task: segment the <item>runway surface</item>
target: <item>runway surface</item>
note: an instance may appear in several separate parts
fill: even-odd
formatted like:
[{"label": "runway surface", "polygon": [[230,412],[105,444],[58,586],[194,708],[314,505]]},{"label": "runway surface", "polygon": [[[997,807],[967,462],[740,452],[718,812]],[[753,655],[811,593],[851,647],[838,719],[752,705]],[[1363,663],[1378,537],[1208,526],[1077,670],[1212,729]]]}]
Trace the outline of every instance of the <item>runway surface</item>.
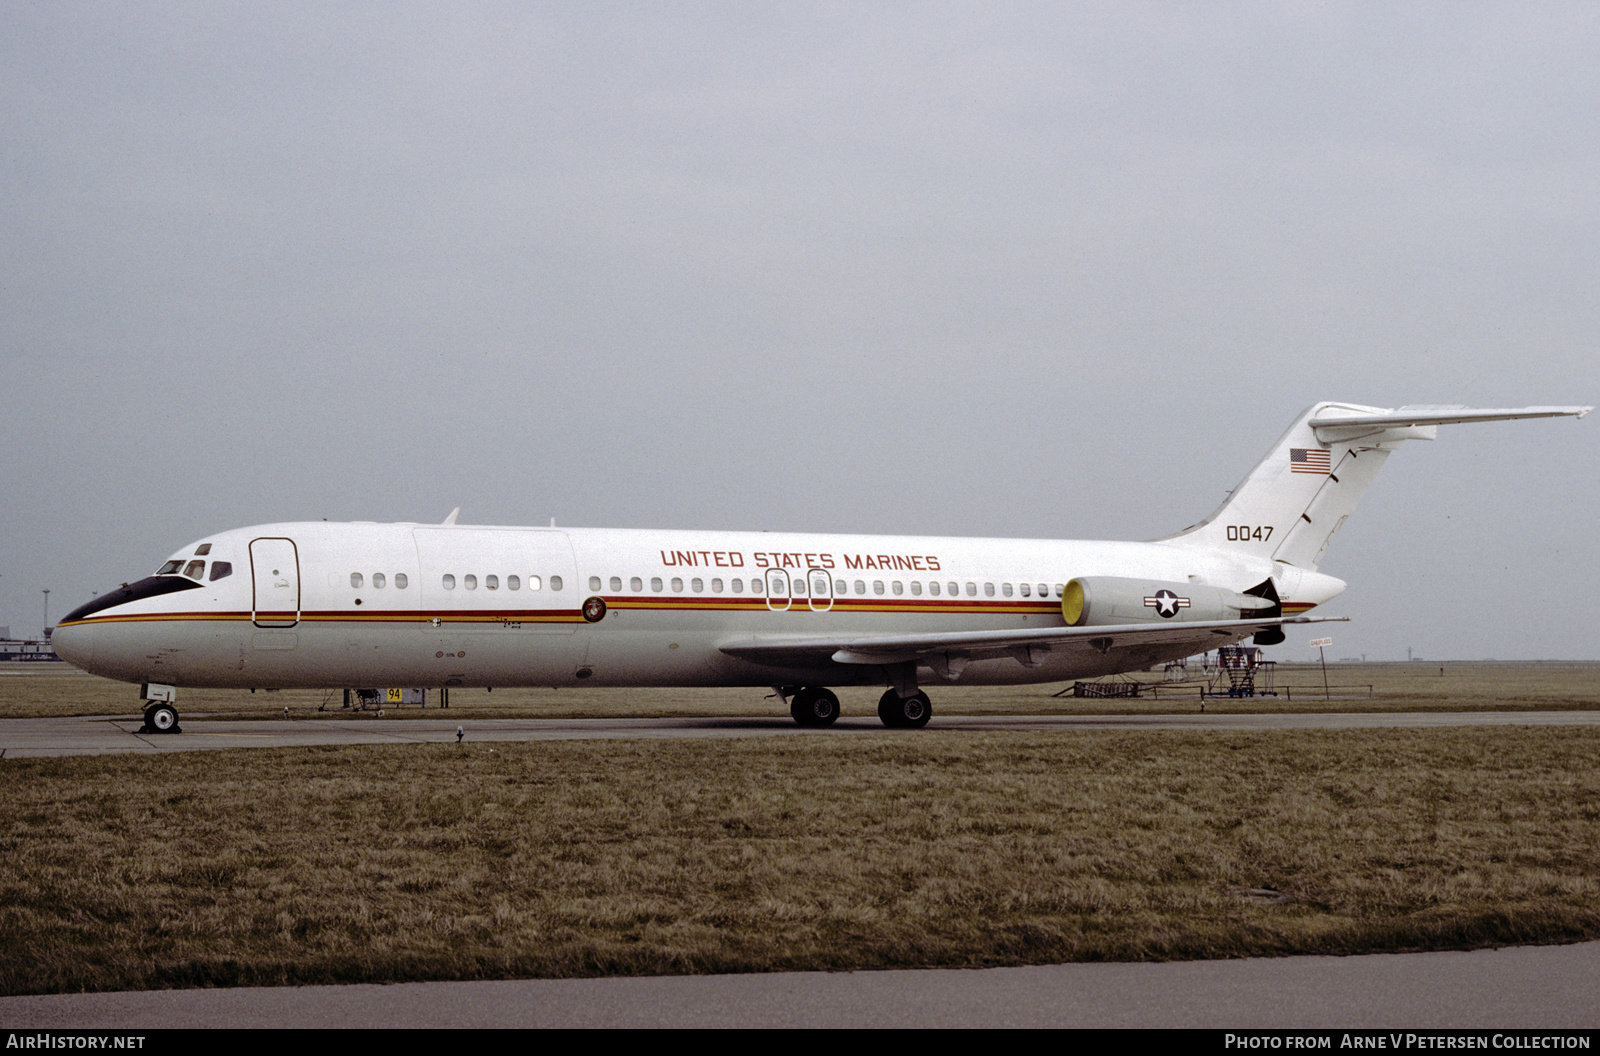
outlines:
[{"label": "runway surface", "polygon": [[[701,738],[761,736],[840,736],[885,730],[876,719],[847,718],[824,730],[800,728],[787,717],[713,718],[600,718],[473,720],[380,718],[375,715],[356,718],[301,718],[262,720],[183,718],[181,734],[140,734],[141,719],[125,716],[0,720],[0,759],[89,754],[136,753],[345,744],[454,743],[458,726],[475,743],[576,739]],[[1600,725],[1600,711],[1519,711],[1499,712],[1326,713],[1218,715],[1194,714],[1116,716],[935,716],[927,730],[1009,731],[1138,730],[1260,730],[1585,725]]]},{"label": "runway surface", "polygon": [[1592,1029],[1598,1019],[1593,982],[1600,974],[1600,942],[1573,945],[1439,953],[1140,964],[1090,964],[975,970],[812,973],[195,990],[0,998],[0,1022],[17,1031],[58,1028],[453,1027],[1095,1027],[1461,1029]]}]

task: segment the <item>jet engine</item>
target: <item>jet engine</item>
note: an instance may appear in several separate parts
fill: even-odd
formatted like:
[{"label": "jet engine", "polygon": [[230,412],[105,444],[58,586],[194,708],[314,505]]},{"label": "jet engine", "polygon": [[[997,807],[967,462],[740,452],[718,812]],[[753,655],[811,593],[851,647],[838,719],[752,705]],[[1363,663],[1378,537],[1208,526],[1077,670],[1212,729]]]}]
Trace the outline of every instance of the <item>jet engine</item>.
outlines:
[{"label": "jet engine", "polygon": [[1084,577],[1071,580],[1063,591],[1061,607],[1064,620],[1073,627],[1110,624],[1211,621],[1247,618],[1273,608],[1277,603],[1276,598],[1264,598],[1199,584],[1116,577]]}]

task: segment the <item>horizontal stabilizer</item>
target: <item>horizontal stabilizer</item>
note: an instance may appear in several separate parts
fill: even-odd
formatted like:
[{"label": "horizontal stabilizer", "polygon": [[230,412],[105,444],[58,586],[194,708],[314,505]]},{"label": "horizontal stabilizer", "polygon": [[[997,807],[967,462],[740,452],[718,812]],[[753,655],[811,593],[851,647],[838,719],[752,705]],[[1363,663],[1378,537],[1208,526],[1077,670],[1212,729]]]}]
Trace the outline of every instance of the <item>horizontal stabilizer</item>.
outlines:
[{"label": "horizontal stabilizer", "polygon": [[[1318,415],[1310,419],[1309,423],[1318,441],[1328,443],[1364,438],[1378,432],[1402,429],[1428,429],[1440,425],[1568,416],[1581,419],[1593,409],[1587,406],[1542,406],[1518,408],[1469,408],[1462,406],[1427,406],[1417,405],[1373,414],[1351,415],[1346,414]],[[1432,438],[1414,433],[1402,438]]]}]

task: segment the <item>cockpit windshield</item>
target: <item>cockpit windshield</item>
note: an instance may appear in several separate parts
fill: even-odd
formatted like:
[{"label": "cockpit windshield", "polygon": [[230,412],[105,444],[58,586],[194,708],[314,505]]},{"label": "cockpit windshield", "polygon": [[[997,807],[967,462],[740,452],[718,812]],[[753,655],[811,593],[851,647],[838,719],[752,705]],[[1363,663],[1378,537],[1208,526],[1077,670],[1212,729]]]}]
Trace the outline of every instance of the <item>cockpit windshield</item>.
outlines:
[{"label": "cockpit windshield", "polygon": [[[206,561],[197,559],[186,562],[181,558],[167,561],[156,571],[155,576],[181,575],[197,581],[205,579]],[[211,561],[210,581],[215,581],[231,575],[232,571],[231,561]],[[209,551],[211,544],[204,544],[202,550]]]}]

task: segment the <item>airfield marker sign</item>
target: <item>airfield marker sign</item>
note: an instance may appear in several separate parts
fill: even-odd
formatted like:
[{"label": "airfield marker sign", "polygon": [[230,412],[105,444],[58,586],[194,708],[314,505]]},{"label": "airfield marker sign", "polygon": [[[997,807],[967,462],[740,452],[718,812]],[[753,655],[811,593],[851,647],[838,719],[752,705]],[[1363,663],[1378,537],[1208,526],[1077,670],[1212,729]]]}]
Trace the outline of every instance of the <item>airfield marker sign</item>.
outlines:
[{"label": "airfield marker sign", "polygon": [[1319,655],[1321,658],[1321,664],[1324,677],[1325,691],[1325,700],[1331,699],[1326,671],[1325,648],[1330,645],[1332,641],[1331,637],[1325,637],[1311,640],[1310,644],[1319,649]]}]

